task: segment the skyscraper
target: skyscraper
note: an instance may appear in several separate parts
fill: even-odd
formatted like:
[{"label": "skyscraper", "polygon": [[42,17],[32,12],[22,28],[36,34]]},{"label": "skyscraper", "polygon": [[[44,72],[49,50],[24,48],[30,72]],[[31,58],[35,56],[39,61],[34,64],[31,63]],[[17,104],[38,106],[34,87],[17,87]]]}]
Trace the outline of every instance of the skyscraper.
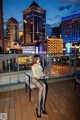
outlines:
[{"label": "skyscraper", "polygon": [[15,18],[11,17],[8,21],[6,26],[6,30],[7,34],[6,32],[7,38],[7,42],[8,40],[7,47],[8,48],[13,49],[14,48],[14,44],[19,42],[19,24]]},{"label": "skyscraper", "polygon": [[23,27],[24,33],[24,43],[30,44],[28,43],[34,43],[36,41],[41,40],[45,40],[46,32],[46,10],[42,9],[34,0],[31,5],[30,4],[29,8],[23,11],[23,25],[24,29]]},{"label": "skyscraper", "polygon": [[3,22],[3,4],[2,0],[0,0],[0,53],[2,53],[4,48],[4,35]]}]

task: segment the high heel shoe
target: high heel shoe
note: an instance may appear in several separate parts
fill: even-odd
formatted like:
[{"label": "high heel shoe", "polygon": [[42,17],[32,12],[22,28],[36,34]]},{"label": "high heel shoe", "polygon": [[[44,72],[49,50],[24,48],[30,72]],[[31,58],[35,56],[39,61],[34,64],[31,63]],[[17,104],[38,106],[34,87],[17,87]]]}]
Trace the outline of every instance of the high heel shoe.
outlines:
[{"label": "high heel shoe", "polygon": [[41,108],[43,114],[47,114],[47,112]]},{"label": "high heel shoe", "polygon": [[[41,110],[39,111],[37,107],[36,110],[37,117],[39,117],[40,119],[41,115]],[[39,113],[40,111],[40,115]]]}]

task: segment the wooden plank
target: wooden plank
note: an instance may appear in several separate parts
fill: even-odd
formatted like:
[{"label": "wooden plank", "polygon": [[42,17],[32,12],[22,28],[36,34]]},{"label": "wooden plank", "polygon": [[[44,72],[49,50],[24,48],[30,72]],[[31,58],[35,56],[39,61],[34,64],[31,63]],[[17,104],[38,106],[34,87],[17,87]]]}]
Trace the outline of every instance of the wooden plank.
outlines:
[{"label": "wooden plank", "polygon": [[7,120],[9,120],[9,113],[10,107],[9,109],[10,103],[10,92],[6,92],[5,95],[4,108],[4,113],[7,113]]},{"label": "wooden plank", "polygon": [[6,93],[4,92],[5,93],[0,93],[0,113],[4,113],[4,106]]},{"label": "wooden plank", "polygon": [[15,111],[15,102],[14,95],[14,91],[11,91],[10,94],[10,111],[9,116],[9,120],[16,120]]},{"label": "wooden plank", "polygon": [[17,91],[14,91],[14,95],[15,105],[15,112],[16,120],[22,120],[22,112],[20,102],[19,90],[15,90]]},{"label": "wooden plank", "polygon": [[[34,115],[32,107],[31,102],[29,102],[29,100],[27,96],[29,95],[25,93],[24,88],[23,91],[21,90],[20,93],[23,96],[20,98],[23,105],[23,109],[24,109],[25,114],[23,113],[24,114],[24,119],[23,120],[25,120],[25,118],[28,120],[29,119],[29,120],[35,120],[35,116]],[[26,117],[27,117],[27,118]]]}]

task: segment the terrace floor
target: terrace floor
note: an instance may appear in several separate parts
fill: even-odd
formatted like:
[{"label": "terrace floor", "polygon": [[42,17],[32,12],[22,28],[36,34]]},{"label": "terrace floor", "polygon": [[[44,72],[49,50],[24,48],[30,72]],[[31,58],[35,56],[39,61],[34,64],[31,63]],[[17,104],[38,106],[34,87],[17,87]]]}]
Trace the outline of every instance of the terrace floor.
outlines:
[{"label": "terrace floor", "polygon": [[49,115],[42,115],[42,117],[41,118],[37,118],[36,115],[36,110],[35,112],[37,105],[37,97],[38,89],[33,89],[32,92],[32,98],[31,102],[29,101],[28,92],[29,94],[28,89],[22,89],[18,90],[2,93],[0,93],[0,113],[7,113],[7,120],[38,120],[80,120],[80,86],[77,86],[77,89],[75,93],[74,90],[74,82],[72,81],[64,81],[66,82],[62,82],[52,83],[48,85],[48,92],[46,104],[46,110],[48,114]]}]

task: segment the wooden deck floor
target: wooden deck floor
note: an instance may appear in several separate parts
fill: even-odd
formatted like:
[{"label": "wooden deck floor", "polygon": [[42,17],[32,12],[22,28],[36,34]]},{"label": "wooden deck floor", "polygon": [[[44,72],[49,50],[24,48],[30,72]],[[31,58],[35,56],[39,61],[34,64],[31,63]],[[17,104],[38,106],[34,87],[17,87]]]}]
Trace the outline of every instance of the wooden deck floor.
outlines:
[{"label": "wooden deck floor", "polygon": [[48,85],[48,94],[46,104],[46,108],[48,115],[42,115],[42,117],[37,119],[35,110],[37,105],[37,97],[38,89],[36,89],[32,90],[32,98],[31,102],[29,102],[28,95],[28,90],[22,89],[14,91],[7,92],[3,93],[0,93],[0,113],[7,113],[8,117],[7,120],[38,120],[80,120],[80,87],[79,85],[75,94],[74,91],[74,85],[72,81],[66,81],[64,82],[52,83]]}]

